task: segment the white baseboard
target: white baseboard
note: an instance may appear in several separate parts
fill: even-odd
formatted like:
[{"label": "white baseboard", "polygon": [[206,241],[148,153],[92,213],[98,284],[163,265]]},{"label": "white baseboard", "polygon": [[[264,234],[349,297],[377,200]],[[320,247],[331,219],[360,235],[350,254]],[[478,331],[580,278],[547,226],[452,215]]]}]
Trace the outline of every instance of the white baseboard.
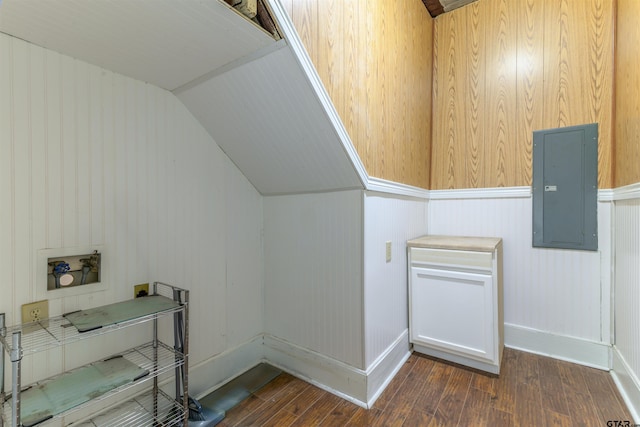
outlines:
[{"label": "white baseboard", "polygon": [[321,388],[352,402],[353,403],[366,408],[367,394],[366,372],[322,354],[303,348],[270,335],[264,335],[264,358],[268,363]]},{"label": "white baseboard", "polygon": [[573,337],[558,335],[538,330],[505,323],[504,332],[504,342],[506,347],[512,348],[546,356],[608,371],[611,366],[611,346],[604,343],[595,342]]},{"label": "white baseboard", "polygon": [[191,395],[199,399],[220,387],[263,361],[263,335],[258,335],[248,341],[196,364],[191,364],[189,368],[189,391]]},{"label": "white baseboard", "polygon": [[364,408],[370,408],[410,355],[408,337],[408,332],[406,329],[387,350],[365,371],[326,356],[295,345],[270,335],[265,335],[264,344],[265,361],[270,364]]},{"label": "white baseboard", "polygon": [[619,391],[633,418],[635,423],[640,423],[640,382],[637,377],[627,363],[623,356],[619,352],[615,345],[613,348],[613,365],[611,373],[613,379]]},{"label": "white baseboard", "polygon": [[236,347],[190,367],[189,372],[189,384],[190,394],[199,399],[213,391],[260,363],[265,362],[362,407],[369,408],[383,391],[410,355],[407,329],[396,340],[366,371],[356,368],[332,358],[287,342],[271,335],[260,335]]},{"label": "white baseboard", "polygon": [[387,350],[376,359],[366,371],[367,385],[367,407],[371,408],[377,399],[410,356],[410,347],[408,333],[408,328],[387,349]]}]

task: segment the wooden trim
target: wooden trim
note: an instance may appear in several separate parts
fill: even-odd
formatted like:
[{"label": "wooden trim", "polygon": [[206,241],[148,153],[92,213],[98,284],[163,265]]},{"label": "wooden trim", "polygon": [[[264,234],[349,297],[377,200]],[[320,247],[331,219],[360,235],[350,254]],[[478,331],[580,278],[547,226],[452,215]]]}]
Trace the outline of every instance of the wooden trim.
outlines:
[{"label": "wooden trim", "polygon": [[423,199],[428,199],[430,196],[430,192],[424,189],[390,181],[385,180],[373,177],[369,177],[367,182],[366,189],[368,191],[387,193],[397,195],[408,196]]},{"label": "wooden trim", "polygon": [[612,199],[613,201],[636,199],[640,199],[640,182],[633,184],[617,188],[613,190]]}]

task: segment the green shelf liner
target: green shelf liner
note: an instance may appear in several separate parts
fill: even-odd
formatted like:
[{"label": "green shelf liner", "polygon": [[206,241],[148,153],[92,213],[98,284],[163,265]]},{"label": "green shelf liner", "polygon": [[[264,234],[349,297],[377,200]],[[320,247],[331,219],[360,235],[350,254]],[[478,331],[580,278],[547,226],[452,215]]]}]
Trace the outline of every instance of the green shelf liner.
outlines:
[{"label": "green shelf liner", "polygon": [[71,371],[53,379],[27,389],[21,393],[21,422],[26,427],[30,427],[53,417],[86,402],[101,396],[114,389],[137,380],[149,374],[148,370],[143,369],[121,356],[111,358],[90,364],[84,367]]},{"label": "green shelf liner", "polygon": [[178,308],[180,304],[166,297],[156,295],[143,297],[103,306],[91,309],[83,310],[65,314],[64,317],[80,332],[85,332],[149,315],[171,309]]}]

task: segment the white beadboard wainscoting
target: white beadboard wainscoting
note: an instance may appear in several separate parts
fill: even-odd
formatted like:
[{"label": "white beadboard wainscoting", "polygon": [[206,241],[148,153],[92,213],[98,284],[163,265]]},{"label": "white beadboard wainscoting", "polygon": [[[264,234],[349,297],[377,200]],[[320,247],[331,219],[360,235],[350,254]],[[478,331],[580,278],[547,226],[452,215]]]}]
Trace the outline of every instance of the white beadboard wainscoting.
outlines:
[{"label": "white beadboard wainscoting", "polygon": [[[427,234],[427,201],[423,199],[395,196],[388,194],[366,191],[364,195],[364,335],[365,368],[370,369],[377,367],[381,373],[368,379],[368,400],[373,401],[386,385],[383,381],[389,381],[401,364],[393,364],[387,355],[397,353],[409,357],[408,328],[407,277],[407,256],[406,241]],[[386,262],[386,242],[392,242],[391,261]]]},{"label": "white beadboard wainscoting", "polygon": [[[406,240],[426,234],[426,199],[355,190],[349,191],[264,197],[265,311],[265,358],[271,363],[363,406],[371,406],[409,355],[407,307],[407,281]],[[387,264],[385,244],[392,241],[392,260]]]},{"label": "white beadboard wainscoting", "polygon": [[[263,310],[262,197],[173,94],[150,85],[25,42],[0,33],[0,201],[0,269],[5,275],[0,287],[0,311],[7,314],[7,325],[20,322],[20,305],[36,300],[38,286],[45,286],[37,275],[38,250],[100,246],[103,252],[102,279],[108,289],[84,295],[50,299],[51,316],[133,297],[134,284],[159,280],[191,289],[190,362],[198,372],[211,370],[203,364],[214,363],[217,355],[242,346],[263,331]],[[101,358],[131,344],[145,334],[130,333],[116,340],[106,339],[67,348],[24,358],[23,379],[24,384],[72,367],[85,358]],[[225,375],[232,376],[260,361],[252,359]],[[193,394],[198,394],[206,381],[194,383]],[[6,387],[10,387],[10,375],[5,376]]]},{"label": "white beadboard wainscoting", "polygon": [[264,197],[265,319],[265,358],[271,363],[293,374],[364,406],[366,401],[366,375],[363,364],[363,300],[362,296],[363,276],[363,202],[361,189],[335,192]]},{"label": "white beadboard wainscoting", "polygon": [[329,357],[359,369],[363,369],[362,266],[362,190],[264,197],[265,318],[265,332],[282,340]]},{"label": "white beadboard wainscoting", "polygon": [[502,237],[504,246],[504,297],[505,345],[605,369],[610,368],[611,320],[611,202],[598,202],[599,251],[584,251],[532,248],[532,201],[530,187],[500,189],[436,191],[430,192],[428,219],[429,234]]},{"label": "white beadboard wainscoting", "polygon": [[614,311],[615,335],[613,354],[613,376],[636,422],[640,422],[640,183],[632,186],[622,187],[614,191],[614,217],[615,231],[614,235],[615,261]]}]

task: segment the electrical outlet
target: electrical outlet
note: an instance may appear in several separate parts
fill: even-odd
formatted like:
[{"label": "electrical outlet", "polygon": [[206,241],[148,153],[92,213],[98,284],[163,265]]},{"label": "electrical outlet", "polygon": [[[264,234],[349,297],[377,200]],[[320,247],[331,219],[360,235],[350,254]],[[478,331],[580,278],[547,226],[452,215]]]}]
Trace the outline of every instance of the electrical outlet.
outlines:
[{"label": "electrical outlet", "polygon": [[392,243],[391,241],[387,241],[386,244],[386,263],[391,262],[392,256]]},{"label": "electrical outlet", "polygon": [[49,317],[49,307],[48,300],[41,301],[30,303],[22,305],[22,322],[25,323],[40,321]]},{"label": "electrical outlet", "polygon": [[134,286],[134,298],[136,298],[146,296],[150,295],[149,294],[149,284],[147,283],[142,283],[144,284],[139,284]]}]

